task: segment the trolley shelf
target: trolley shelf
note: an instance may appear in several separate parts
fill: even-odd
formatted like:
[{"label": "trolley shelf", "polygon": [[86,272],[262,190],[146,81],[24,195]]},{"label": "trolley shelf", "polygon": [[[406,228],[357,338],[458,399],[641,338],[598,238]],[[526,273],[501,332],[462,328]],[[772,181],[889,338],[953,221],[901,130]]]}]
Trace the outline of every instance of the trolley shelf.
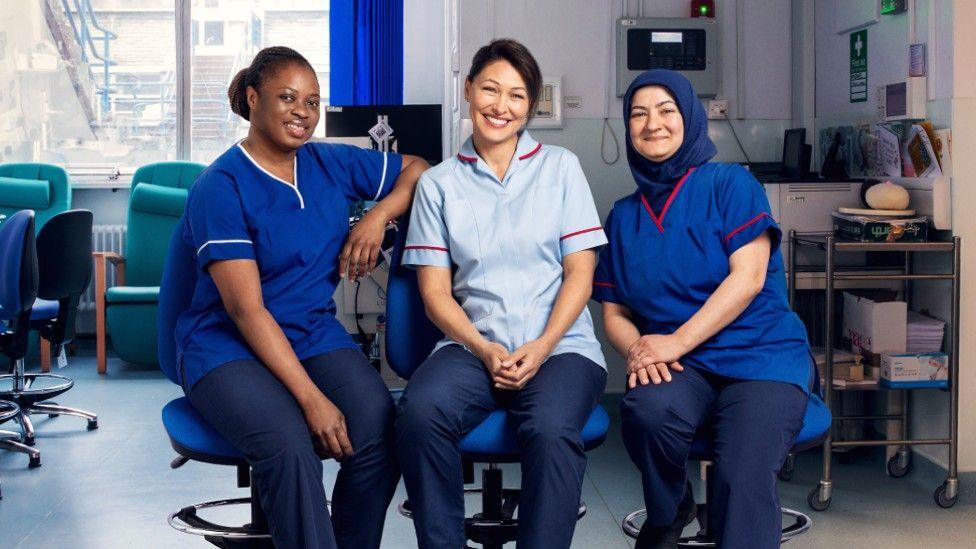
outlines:
[{"label": "trolley shelf", "polygon": [[[894,242],[868,243],[837,240],[832,233],[798,233],[792,230],[789,235],[791,248],[811,247],[824,252],[825,262],[822,267],[796,266],[797,254],[791,252],[788,274],[790,305],[794,306],[799,275],[822,277],[814,289],[825,291],[824,348],[828,350],[823,365],[823,377],[832,382],[823,384],[824,400],[828,407],[833,407],[831,396],[833,391],[900,391],[905,395],[900,415],[835,415],[834,421],[900,421],[902,435],[901,439],[833,441],[834,427],[829,430],[823,444],[823,468],[821,481],[808,495],[808,503],[815,511],[827,510],[832,495],[831,460],[833,448],[845,448],[875,446],[899,446],[898,453],[888,461],[888,473],[896,477],[905,476],[910,465],[910,447],[916,445],[947,445],[949,449],[949,468],[946,481],[934,491],[936,504],[945,508],[953,506],[958,498],[958,406],[959,400],[958,375],[960,275],[960,238],[955,236],[951,242]],[[902,282],[906,299],[910,299],[909,283],[948,280],[951,284],[951,319],[947,326],[949,365],[949,386],[947,390],[950,398],[948,438],[914,439],[910,437],[908,415],[911,392],[922,388],[888,388],[875,383],[834,386],[833,330],[835,319],[833,292],[848,287],[853,283],[876,282]],[[900,252],[905,255],[902,269],[886,267],[884,271],[867,267],[836,266],[836,254],[847,252]],[[951,253],[953,258],[951,273],[912,274],[912,257],[914,253]]]}]

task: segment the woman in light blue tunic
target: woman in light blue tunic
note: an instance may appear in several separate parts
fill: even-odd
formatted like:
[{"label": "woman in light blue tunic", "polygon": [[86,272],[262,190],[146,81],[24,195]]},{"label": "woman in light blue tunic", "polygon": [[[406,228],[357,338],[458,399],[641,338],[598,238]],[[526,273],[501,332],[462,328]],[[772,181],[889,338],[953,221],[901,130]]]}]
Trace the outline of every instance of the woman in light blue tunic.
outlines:
[{"label": "woman in light blue tunic", "polygon": [[398,450],[420,548],[457,548],[465,546],[462,470],[458,441],[496,408],[505,407],[517,428],[517,439],[522,450],[522,486],[517,543],[520,548],[569,547],[575,526],[586,459],[580,432],[606,387],[605,363],[587,308],[598,247],[606,242],[590,191],[576,156],[564,149],[538,143],[523,129],[537,101],[542,81],[537,64],[525,47],[511,40],[498,40],[478,51],[464,87],[474,130],[457,155],[425,173],[418,184],[402,264],[416,266],[427,314],[446,335],[411,379],[400,402],[396,427]]}]

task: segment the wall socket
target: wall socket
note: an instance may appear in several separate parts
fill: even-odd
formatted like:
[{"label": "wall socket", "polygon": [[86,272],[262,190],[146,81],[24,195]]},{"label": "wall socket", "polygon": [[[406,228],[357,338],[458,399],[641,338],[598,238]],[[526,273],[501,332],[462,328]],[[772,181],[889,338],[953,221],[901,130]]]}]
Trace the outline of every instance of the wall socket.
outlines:
[{"label": "wall socket", "polygon": [[729,100],[714,99],[712,100],[708,100],[708,110],[707,115],[708,119],[714,119],[721,120],[727,118],[729,105]]}]

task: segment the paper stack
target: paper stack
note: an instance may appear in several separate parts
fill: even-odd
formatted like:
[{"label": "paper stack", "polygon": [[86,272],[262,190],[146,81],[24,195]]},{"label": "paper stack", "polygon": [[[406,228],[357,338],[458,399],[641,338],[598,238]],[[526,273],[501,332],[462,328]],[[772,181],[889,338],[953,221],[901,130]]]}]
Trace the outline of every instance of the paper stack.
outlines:
[{"label": "paper stack", "polygon": [[909,311],[907,325],[907,339],[906,352],[911,353],[935,353],[941,351],[945,327],[945,322],[914,311]]}]

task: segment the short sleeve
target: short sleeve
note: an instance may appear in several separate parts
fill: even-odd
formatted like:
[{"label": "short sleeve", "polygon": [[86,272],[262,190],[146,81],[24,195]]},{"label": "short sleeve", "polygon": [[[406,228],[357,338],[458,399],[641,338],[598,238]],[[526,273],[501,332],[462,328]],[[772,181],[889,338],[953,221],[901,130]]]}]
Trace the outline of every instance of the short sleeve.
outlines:
[{"label": "short sleeve", "polygon": [[615,248],[621,244],[615,241],[613,229],[613,211],[611,211],[606,221],[605,228],[609,241],[600,251],[599,260],[594,277],[592,293],[592,300],[603,303],[607,302],[624,303],[618,291],[618,282],[615,271],[614,262],[616,253]]},{"label": "short sleeve", "polygon": [[736,165],[731,168],[726,180],[719,190],[718,196],[722,222],[723,246],[727,256],[731,256],[735,251],[759,237],[763,232],[768,231],[772,242],[771,249],[775,250],[779,247],[782,236],[780,229],[772,217],[768,199],[762,186],[750,173],[740,166]]},{"label": "short sleeve", "polygon": [[607,238],[602,227],[589,186],[578,160],[575,156],[568,152],[563,155],[561,169],[561,173],[565,186],[560,224],[560,250],[563,257],[578,251],[599,247],[607,243]]},{"label": "short sleeve", "polygon": [[402,163],[402,156],[395,153],[388,153],[342,144],[331,144],[331,152],[339,164],[345,168],[346,174],[346,193],[350,200],[378,201],[383,199],[392,189],[401,169]]},{"label": "short sleeve", "polygon": [[443,215],[444,197],[432,179],[425,174],[419,180],[413,201],[407,237],[401,264],[407,266],[428,266],[451,267],[451,262],[447,230]]},{"label": "short sleeve", "polygon": [[240,194],[234,181],[226,174],[215,171],[205,174],[191,189],[185,212],[185,237],[194,248],[201,269],[205,269],[212,261],[238,259],[255,259],[253,242],[245,220]]}]

